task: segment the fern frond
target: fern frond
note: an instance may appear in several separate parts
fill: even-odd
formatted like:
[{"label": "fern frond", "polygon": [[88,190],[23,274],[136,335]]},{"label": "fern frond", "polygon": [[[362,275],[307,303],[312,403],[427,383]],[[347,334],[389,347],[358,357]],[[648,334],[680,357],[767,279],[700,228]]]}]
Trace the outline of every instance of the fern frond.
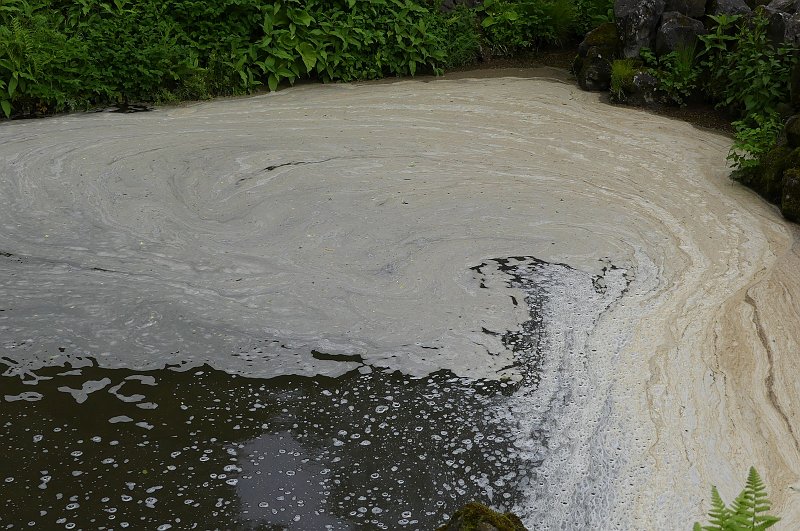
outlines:
[{"label": "fern frond", "polygon": [[730,520],[743,529],[752,530],[761,530],[769,528],[777,522],[779,518],[766,514],[771,507],[766,490],[766,486],[755,468],[751,466],[745,488],[732,504],[733,515]]},{"label": "fern frond", "polygon": [[711,508],[709,512],[709,520],[711,525],[703,528],[704,531],[725,531],[729,523],[731,516],[731,511],[727,508],[718,491],[716,486],[712,486]]}]

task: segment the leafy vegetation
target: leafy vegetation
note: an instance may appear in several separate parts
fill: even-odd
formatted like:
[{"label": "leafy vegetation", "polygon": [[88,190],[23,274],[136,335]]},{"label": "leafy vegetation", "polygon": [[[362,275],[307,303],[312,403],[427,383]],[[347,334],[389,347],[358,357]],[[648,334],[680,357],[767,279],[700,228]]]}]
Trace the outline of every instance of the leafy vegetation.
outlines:
[{"label": "leafy vegetation", "polygon": [[661,89],[671,101],[679,105],[685,105],[686,101],[696,93],[701,71],[696,59],[696,45],[692,44],[683,46],[667,54],[657,57],[649,49],[643,49],[640,53],[645,64],[650,67],[649,72],[657,78]]},{"label": "leafy vegetation", "polygon": [[52,0],[1,0],[0,11],[0,104],[4,113],[44,110],[58,111],[104,101],[200,98],[215,94],[248,92],[263,84],[271,90],[304,77],[323,81],[363,79],[439,71],[448,50],[445,39],[453,32],[465,29],[458,16],[446,19],[431,8],[412,0],[271,0],[218,0],[209,2],[194,0]]},{"label": "leafy vegetation", "polygon": [[677,104],[684,104],[691,98],[704,95],[719,108],[729,111],[734,118],[735,142],[727,158],[737,170],[735,176],[756,169],[763,163],[763,158],[777,142],[783,119],[779,111],[781,104],[788,101],[791,70],[798,60],[794,49],[787,45],[774,46],[767,36],[768,20],[764,11],[757,9],[752,17],[745,19],[738,15],[709,16],[715,25],[708,34],[699,36],[699,47],[690,46],[657,58],[650,52],[644,49],[642,57],[650,72],[658,79],[661,89],[668,99]]},{"label": "leafy vegetation", "polygon": [[780,520],[779,518],[768,514],[771,506],[766,491],[766,487],[755,468],[751,467],[748,476],[745,488],[736,498],[730,507],[726,506],[716,488],[712,486],[711,508],[708,515],[709,519],[709,525],[694,524],[694,531],[762,531],[772,526]]},{"label": "leafy vegetation", "polygon": [[494,55],[510,55],[544,45],[561,45],[571,40],[582,37],[588,30],[606,21],[613,21],[613,0],[581,0],[576,2],[571,0],[484,0],[483,4],[476,9],[483,15],[482,23],[487,43]]},{"label": "leafy vegetation", "polygon": [[438,0],[0,0],[0,111],[6,116],[69,110],[108,102],[171,101],[250,92],[262,87],[272,90],[300,79],[346,81],[428,73],[440,74],[442,69],[470,64],[488,52],[506,54],[577,39],[592,25],[608,18],[613,0],[489,0],[475,9],[460,7],[448,13],[442,11]]}]

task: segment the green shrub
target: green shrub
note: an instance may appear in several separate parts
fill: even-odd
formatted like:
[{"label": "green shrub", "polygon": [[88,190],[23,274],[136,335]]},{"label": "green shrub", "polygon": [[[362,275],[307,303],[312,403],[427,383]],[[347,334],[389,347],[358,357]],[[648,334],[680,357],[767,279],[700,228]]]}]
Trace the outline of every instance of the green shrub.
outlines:
[{"label": "green shrub", "polygon": [[449,14],[440,18],[441,22],[436,28],[440,35],[443,44],[444,60],[444,67],[459,67],[473,63],[480,57],[482,47],[481,42],[480,25],[475,11],[460,5]]},{"label": "green shrub", "polygon": [[733,122],[735,132],[734,137],[734,143],[728,154],[727,159],[735,169],[743,171],[754,170],[760,166],[764,157],[775,145],[783,128],[783,121],[777,113],[770,113],[766,114],[752,114],[746,119]]},{"label": "green shrub", "polygon": [[533,49],[546,44],[562,44],[576,37],[581,28],[581,23],[574,2],[567,0],[485,0],[478,9],[483,15],[482,25],[485,37],[493,55],[511,55],[521,51]]},{"label": "green shrub", "polygon": [[704,91],[713,102],[720,102],[727,87],[727,66],[730,50],[735,47],[737,29],[736,24],[741,19],[740,15],[713,15],[709,17],[714,22],[713,31],[699,37],[703,47],[699,53],[701,66],[703,70],[702,87]]},{"label": "green shrub", "polygon": [[778,112],[779,105],[789,100],[790,72],[798,60],[793,48],[783,45],[775,48],[766,36],[768,21],[762,10],[756,10],[754,17],[737,28],[736,24],[744,21],[739,16],[724,16],[712,17],[716,25],[714,31],[700,38],[704,47],[700,54],[702,65],[706,73],[703,82],[704,87],[717,106],[729,110],[741,118],[733,123],[735,130],[735,142],[727,158],[737,170],[753,170],[761,164],[762,157],[776,144],[781,127],[781,119]]},{"label": "green shrub", "polygon": [[93,86],[91,73],[82,78],[87,69],[88,57],[88,46],[77,37],[69,37],[58,31],[58,16],[41,5],[33,6],[22,0],[3,3],[0,13],[0,106],[5,116],[11,116],[12,106],[28,111],[72,109],[82,104]]},{"label": "green shrub", "polygon": [[575,0],[574,5],[576,14],[575,27],[574,29],[578,38],[582,38],[588,32],[604,23],[610,22],[614,22],[614,0]]},{"label": "green shrub", "polygon": [[[786,46],[774,47],[766,36],[768,21],[762,10],[757,10],[754,17],[740,28],[734,40],[723,40],[730,48],[720,57],[716,32],[704,38],[709,57],[709,63],[714,67],[713,92],[719,96],[718,106],[738,111],[742,116],[757,115],[763,116],[775,112],[779,103],[789,100],[789,79],[791,68],[797,60],[792,48]],[[735,43],[735,47],[729,45]]]},{"label": "green shrub", "polygon": [[692,44],[680,48],[667,54],[657,57],[649,49],[642,49],[640,55],[645,64],[649,67],[649,72],[658,80],[660,90],[673,102],[679,105],[685,105],[687,99],[693,96],[696,92],[702,71],[696,60],[696,46]]},{"label": "green shrub", "polygon": [[414,75],[419,72],[439,73],[443,65],[473,61],[480,46],[475,13],[464,10],[446,16],[417,0],[3,0],[0,8],[0,106],[4,114],[60,110],[94,103],[139,100],[169,101],[251,91],[264,84],[271,90],[305,77],[325,81],[369,79],[392,75]]}]

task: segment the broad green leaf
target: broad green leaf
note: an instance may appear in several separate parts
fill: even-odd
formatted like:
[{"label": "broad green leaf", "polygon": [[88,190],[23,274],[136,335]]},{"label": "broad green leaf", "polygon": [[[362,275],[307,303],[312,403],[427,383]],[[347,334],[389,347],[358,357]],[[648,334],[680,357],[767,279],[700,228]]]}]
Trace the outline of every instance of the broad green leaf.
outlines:
[{"label": "broad green leaf", "polygon": [[318,55],[315,48],[308,43],[304,42],[298,45],[296,49],[299,52],[306,67],[307,72],[312,72],[313,68],[316,63]]},{"label": "broad green leaf", "polygon": [[293,22],[300,25],[305,26],[309,26],[313,22],[313,18],[308,12],[304,10],[305,11],[294,12],[292,18]]},{"label": "broad green leaf", "polygon": [[11,105],[10,101],[6,100],[2,100],[1,102],[0,100],[0,107],[1,105],[3,111],[7,118],[10,117],[11,113]]},{"label": "broad green leaf", "polygon": [[279,81],[277,77],[273,74],[270,74],[269,78],[268,79],[268,86],[270,91],[276,91],[278,86]]},{"label": "broad green leaf", "polygon": [[9,97],[13,97],[13,95],[17,87],[19,80],[18,78],[15,74],[11,79],[8,84],[8,91]]}]

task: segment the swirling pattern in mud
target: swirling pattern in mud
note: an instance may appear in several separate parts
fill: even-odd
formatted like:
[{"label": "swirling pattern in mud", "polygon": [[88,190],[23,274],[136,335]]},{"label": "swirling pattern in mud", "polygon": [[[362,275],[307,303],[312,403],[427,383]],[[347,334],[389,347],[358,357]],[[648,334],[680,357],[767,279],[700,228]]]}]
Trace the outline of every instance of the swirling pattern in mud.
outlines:
[{"label": "swirling pattern in mud", "polygon": [[[0,348],[7,359],[29,371],[84,355],[107,367],[139,370],[206,363],[214,368],[253,377],[339,375],[359,365],[312,355],[312,351],[333,353],[418,377],[444,368],[464,377],[522,378],[502,334],[528,320],[520,287],[503,283],[481,290],[472,267],[494,257],[529,256],[568,265],[590,279],[614,264],[632,280],[622,296],[598,315],[580,340],[591,355],[591,368],[582,367],[586,388],[604,390],[577,412],[564,405],[563,441],[573,441],[565,478],[552,471],[549,481],[563,481],[552,526],[569,526],[571,506],[585,508],[580,523],[634,529],[675,529],[699,518],[712,482],[730,499],[751,464],[764,473],[784,529],[800,528],[800,451],[800,390],[797,386],[800,270],[793,232],[768,205],[726,179],[725,156],[730,140],[674,121],[600,104],[596,95],[581,93],[552,70],[545,77],[411,81],[386,84],[307,86],[272,94],[133,114],[74,115],[0,126]],[[537,424],[528,403],[510,412],[523,433]],[[603,489],[602,502],[592,501],[592,490]]]}]

